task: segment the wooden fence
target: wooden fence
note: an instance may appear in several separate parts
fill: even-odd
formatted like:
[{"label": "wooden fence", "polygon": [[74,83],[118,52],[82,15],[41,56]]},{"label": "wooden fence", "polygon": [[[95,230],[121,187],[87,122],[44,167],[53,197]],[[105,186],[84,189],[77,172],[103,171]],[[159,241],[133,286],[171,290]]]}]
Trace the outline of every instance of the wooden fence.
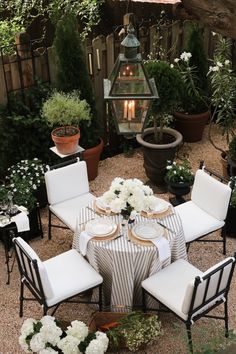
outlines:
[{"label": "wooden fence", "polygon": [[[23,46],[20,40],[18,40],[17,54],[10,56],[2,55],[0,65],[0,104],[6,104],[9,92],[17,90],[23,90],[27,87],[34,85],[35,78],[38,77],[53,84],[55,81],[55,74],[56,66],[52,48],[40,48],[34,49]],[[120,44],[124,35],[120,36],[116,32],[105,37],[101,35],[92,40],[86,47],[86,56],[89,75],[92,81],[99,115],[102,119],[105,138],[108,131],[107,122],[107,112],[103,96],[103,79],[108,77],[113,67],[116,58],[121,50]],[[140,51],[144,59],[151,53],[155,53],[158,56],[162,52],[167,59],[172,60],[180,54],[185,47],[188,31],[191,21],[177,21],[171,24],[159,27],[153,26],[149,28],[143,27],[139,28],[137,35],[140,42]],[[203,38],[205,50],[208,58],[212,58],[217,36],[216,37],[206,26],[203,30]],[[232,50],[234,65],[236,62],[236,48],[235,41],[232,41]]]}]

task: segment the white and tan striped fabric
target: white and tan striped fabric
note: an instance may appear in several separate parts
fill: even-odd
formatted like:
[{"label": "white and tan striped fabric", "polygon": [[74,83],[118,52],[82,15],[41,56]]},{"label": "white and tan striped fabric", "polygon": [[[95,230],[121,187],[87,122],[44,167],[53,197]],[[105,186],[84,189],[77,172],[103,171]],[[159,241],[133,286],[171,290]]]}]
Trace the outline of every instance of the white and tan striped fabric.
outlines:
[{"label": "white and tan striped fabric", "polygon": [[[173,214],[159,220],[164,225],[173,230],[173,232],[167,231],[167,237],[170,243],[171,253],[171,260],[170,258],[161,263],[158,256],[158,249],[154,246],[141,246],[128,241],[126,234],[116,240],[106,241],[96,241],[90,240],[87,249],[87,258],[96,271],[100,273],[104,279],[103,288],[103,299],[105,307],[113,309],[123,306],[129,308],[141,305],[141,282],[148,277],[177,259],[183,259],[187,260],[187,256],[183,231],[181,221],[178,215],[174,211],[172,207]],[[81,230],[81,226],[93,218],[101,217],[88,208],[83,208],[78,218],[78,226],[74,236],[72,247],[79,251],[79,238]],[[141,216],[137,216],[135,223],[146,221],[154,222],[159,219],[147,219]],[[120,224],[122,221],[122,215],[115,215],[108,217]],[[92,202],[88,207],[93,209]]]}]

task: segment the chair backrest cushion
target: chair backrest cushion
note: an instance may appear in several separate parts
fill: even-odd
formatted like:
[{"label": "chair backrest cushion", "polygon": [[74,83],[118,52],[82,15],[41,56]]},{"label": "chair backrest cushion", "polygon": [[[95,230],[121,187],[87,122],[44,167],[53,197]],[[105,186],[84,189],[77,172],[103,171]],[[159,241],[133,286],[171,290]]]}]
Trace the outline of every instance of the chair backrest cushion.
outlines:
[{"label": "chair backrest cushion", "polygon": [[[234,264],[235,260],[233,257],[229,257],[224,260],[218,263],[209,269],[201,275],[201,283],[198,285],[194,303],[193,310],[202,305],[204,306],[199,312],[204,311],[207,307],[211,305],[224,296],[224,292],[220,293],[227,287],[232,268]],[[182,313],[188,314],[193,294],[194,284],[194,278],[187,286],[182,306]],[[205,299],[204,298],[205,293],[209,277],[210,277],[209,283]],[[217,296],[211,302],[210,299],[215,296]],[[206,305],[204,305],[208,300],[210,302]],[[214,272],[214,274],[210,275],[211,272]]]},{"label": "chair backrest cushion", "polygon": [[89,184],[88,179],[86,161],[78,161],[76,163],[52,170],[45,173],[45,180],[47,192],[48,200],[50,205],[56,204],[89,192]]},{"label": "chair backrest cushion", "polygon": [[[54,295],[48,276],[46,269],[43,262],[40,259],[36,253],[21,237],[18,237],[14,239],[15,246],[19,261],[20,261],[22,269],[27,276],[32,282],[30,285],[35,284],[36,289],[37,293],[40,293],[40,288],[36,272],[35,271],[32,261],[35,260],[37,261],[38,268],[43,289],[46,298],[50,298],[54,296]],[[22,252],[20,252],[20,249],[26,252],[27,256]],[[30,262],[27,261],[30,260]]]},{"label": "chair backrest cushion", "polygon": [[212,216],[221,221],[225,220],[231,195],[231,188],[227,185],[217,180],[202,170],[198,169],[196,173],[193,187],[191,196],[191,200],[200,208]]}]

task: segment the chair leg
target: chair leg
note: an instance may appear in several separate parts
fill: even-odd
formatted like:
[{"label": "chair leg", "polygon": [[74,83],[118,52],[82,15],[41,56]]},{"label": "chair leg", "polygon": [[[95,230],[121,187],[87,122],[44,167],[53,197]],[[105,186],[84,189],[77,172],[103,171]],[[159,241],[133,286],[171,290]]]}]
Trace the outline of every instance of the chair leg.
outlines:
[{"label": "chair leg", "polygon": [[19,316],[22,317],[23,315],[23,309],[24,293],[24,284],[21,280],[20,289],[20,307]]},{"label": "chair leg", "polygon": [[142,290],[142,309],[145,314],[146,312],[146,302],[145,291],[143,287]]},{"label": "chair leg", "polygon": [[51,222],[52,214],[49,208],[48,213],[48,238],[50,241],[51,237]]},{"label": "chair leg", "polygon": [[221,237],[223,238],[222,242],[223,240],[223,254],[226,255],[226,229],[224,225],[221,230]]},{"label": "chair leg", "polygon": [[188,344],[190,352],[191,353],[193,353],[193,349],[192,338],[191,329],[191,325],[190,323],[186,323],[186,327],[188,339]]},{"label": "chair leg", "polygon": [[224,303],[224,310],[225,314],[224,312],[225,326],[225,336],[227,339],[229,335],[228,326],[228,312],[227,297],[226,300]]}]

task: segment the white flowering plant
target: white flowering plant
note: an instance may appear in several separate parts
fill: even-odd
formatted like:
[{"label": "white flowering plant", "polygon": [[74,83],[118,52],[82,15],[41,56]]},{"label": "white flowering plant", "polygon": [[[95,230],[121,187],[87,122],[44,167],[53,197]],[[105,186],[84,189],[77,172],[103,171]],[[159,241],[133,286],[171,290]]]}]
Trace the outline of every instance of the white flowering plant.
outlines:
[{"label": "white flowering plant", "polygon": [[121,213],[124,217],[129,218],[129,217],[134,218],[136,214],[142,211],[142,210],[147,211],[153,209],[156,202],[152,189],[148,186],[144,185],[143,182],[136,178],[132,179],[124,179],[117,176],[112,182],[109,190],[102,195],[102,201],[109,206],[111,211],[115,213]]},{"label": "white flowering plant", "polygon": [[182,81],[182,87],[180,87],[182,99],[181,102],[181,109],[186,113],[194,114],[198,113],[202,113],[202,112],[207,110],[209,106],[209,100],[205,90],[201,87],[201,83],[197,73],[197,66],[191,65],[190,61],[193,55],[189,52],[183,52],[179,58],[174,58],[174,64],[171,64],[171,67],[177,69],[180,74]]},{"label": "white flowering plant", "polygon": [[109,340],[106,334],[99,331],[90,333],[86,324],[78,320],[72,321],[65,331],[61,329],[58,323],[54,317],[46,315],[40,320],[36,320],[32,318],[25,320],[21,328],[21,333],[19,339],[19,343],[24,352],[28,353],[33,352],[39,354],[52,354],[56,353],[63,354],[102,354],[107,351]]},{"label": "white flowering plant", "polygon": [[44,174],[46,170],[46,165],[42,163],[42,161],[37,158],[30,160],[22,160],[16,164],[8,168],[7,173],[6,180],[7,186],[9,190],[12,194],[14,203],[18,205],[22,205],[26,207],[29,211],[33,209],[35,205],[36,201],[34,194],[40,186],[44,181]]},{"label": "white flowering plant", "polygon": [[170,161],[167,162],[166,173],[166,179],[168,182],[177,183],[192,183],[194,179],[193,173],[192,172],[190,163],[188,160],[184,160],[182,163],[178,163],[174,161],[173,163]]}]

